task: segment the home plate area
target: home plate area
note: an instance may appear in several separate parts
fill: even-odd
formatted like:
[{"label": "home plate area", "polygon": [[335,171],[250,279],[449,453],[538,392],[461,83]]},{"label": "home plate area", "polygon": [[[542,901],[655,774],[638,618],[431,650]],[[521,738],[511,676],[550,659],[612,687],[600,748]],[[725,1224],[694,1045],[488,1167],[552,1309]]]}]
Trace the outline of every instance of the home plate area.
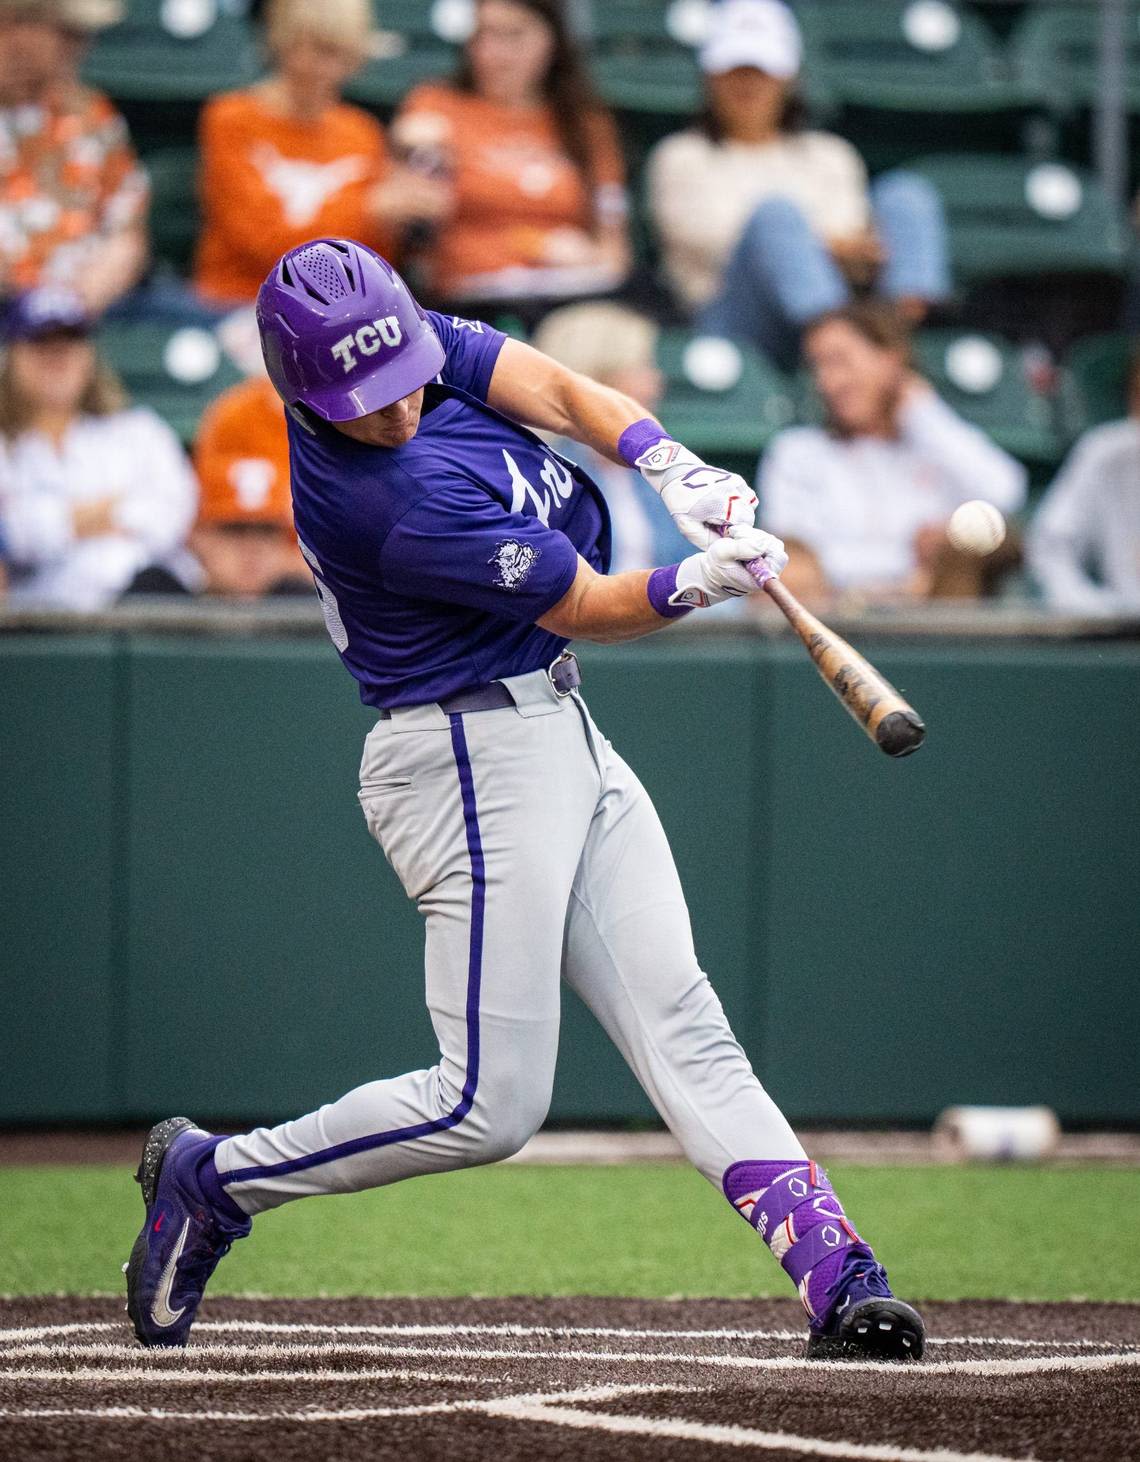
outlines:
[{"label": "home plate area", "polygon": [[366,1462],[391,1458],[536,1462],[540,1459],[706,1459],[744,1453],[774,1459],[813,1457],[890,1462],[1055,1462],[1139,1458],[1140,1305],[965,1303],[924,1305],[931,1341],[921,1364],[895,1365],[804,1362],[801,1314],[794,1302],[560,1300],[208,1300],[186,1351],[145,1351],[135,1344],[119,1302],[106,1299],[25,1299],[0,1302],[0,1457],[116,1459],[128,1452],[167,1459]]}]

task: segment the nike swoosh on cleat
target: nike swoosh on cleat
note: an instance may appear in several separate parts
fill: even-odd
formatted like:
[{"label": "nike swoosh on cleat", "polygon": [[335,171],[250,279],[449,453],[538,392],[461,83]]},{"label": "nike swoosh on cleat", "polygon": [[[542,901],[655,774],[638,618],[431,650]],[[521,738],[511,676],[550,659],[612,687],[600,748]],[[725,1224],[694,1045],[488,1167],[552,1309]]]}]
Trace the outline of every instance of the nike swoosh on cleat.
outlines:
[{"label": "nike swoosh on cleat", "polygon": [[176,1311],[171,1311],[169,1303],[176,1274],[176,1267],[186,1243],[190,1221],[189,1215],[184,1223],[176,1245],[162,1272],[158,1289],[151,1311],[152,1320],[158,1327],[168,1327],[176,1323],[184,1313],[185,1305]]},{"label": "nike swoosh on cleat", "polygon": [[840,1313],[846,1309],[851,1303],[850,1292],[845,1298],[842,1304],[837,1306],[835,1313]]}]

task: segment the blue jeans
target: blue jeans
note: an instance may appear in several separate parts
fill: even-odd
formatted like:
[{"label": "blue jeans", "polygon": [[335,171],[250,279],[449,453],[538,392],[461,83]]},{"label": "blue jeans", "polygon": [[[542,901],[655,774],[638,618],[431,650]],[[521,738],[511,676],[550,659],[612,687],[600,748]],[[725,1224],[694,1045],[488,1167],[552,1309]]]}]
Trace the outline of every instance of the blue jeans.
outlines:
[{"label": "blue jeans", "polygon": [[[749,340],[781,366],[795,365],[800,333],[807,321],[850,300],[850,285],[795,202],[774,196],[760,204],[752,215],[726,267],[719,292],[698,315],[697,324],[701,331]],[[871,184],[870,195],[874,225],[888,256],[875,284],[876,293],[892,298],[913,297],[932,301],[945,298],[951,290],[945,218],[937,190],[922,177],[900,170],[882,175]]]}]

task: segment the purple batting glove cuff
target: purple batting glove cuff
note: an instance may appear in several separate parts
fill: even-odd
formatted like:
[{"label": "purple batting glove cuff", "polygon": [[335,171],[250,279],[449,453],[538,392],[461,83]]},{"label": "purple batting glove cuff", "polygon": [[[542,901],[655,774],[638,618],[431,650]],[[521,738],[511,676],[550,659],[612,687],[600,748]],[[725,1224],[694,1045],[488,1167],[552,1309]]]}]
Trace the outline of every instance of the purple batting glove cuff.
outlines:
[{"label": "purple batting glove cuff", "polygon": [[647,586],[647,592],[650,604],[657,614],[666,619],[677,618],[689,613],[694,606],[669,603],[670,599],[677,589],[677,578],[679,563],[655,569],[650,575]]},{"label": "purple batting glove cuff", "polygon": [[668,434],[659,423],[648,417],[636,422],[627,427],[620,437],[617,446],[618,453],[631,469],[635,467],[638,459],[647,451],[662,440],[671,440]]}]

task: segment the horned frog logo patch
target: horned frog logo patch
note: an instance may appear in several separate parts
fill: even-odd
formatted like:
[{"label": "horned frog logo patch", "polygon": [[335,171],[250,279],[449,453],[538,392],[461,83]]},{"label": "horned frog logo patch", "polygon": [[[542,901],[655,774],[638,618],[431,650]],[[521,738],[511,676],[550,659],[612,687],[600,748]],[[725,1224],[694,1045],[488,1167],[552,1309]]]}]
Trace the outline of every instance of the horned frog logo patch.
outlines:
[{"label": "horned frog logo patch", "polygon": [[494,580],[494,586],[509,590],[517,590],[525,584],[541,554],[541,550],[513,539],[508,539],[499,543],[488,562],[496,568],[498,574]]}]

